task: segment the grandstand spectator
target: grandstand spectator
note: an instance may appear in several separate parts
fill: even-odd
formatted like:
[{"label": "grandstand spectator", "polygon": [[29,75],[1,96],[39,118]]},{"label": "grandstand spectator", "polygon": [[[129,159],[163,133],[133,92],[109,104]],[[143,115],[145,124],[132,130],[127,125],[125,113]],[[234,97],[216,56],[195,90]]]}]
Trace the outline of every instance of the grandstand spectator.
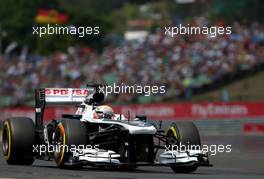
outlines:
[{"label": "grandstand spectator", "polygon": [[24,103],[31,104],[33,101],[32,95],[33,89],[41,86],[50,87],[79,87],[87,82],[105,82],[108,84],[119,83],[143,85],[167,85],[167,93],[163,96],[145,98],[129,94],[118,95],[110,97],[111,100],[119,102],[125,101],[134,102],[145,102],[158,100],[171,99],[184,95],[189,99],[193,89],[202,87],[220,79],[225,75],[230,75],[240,70],[248,70],[253,68],[259,64],[264,63],[264,51],[263,47],[264,35],[264,27],[257,23],[252,23],[248,27],[235,21],[232,26],[232,34],[228,36],[219,36],[212,38],[205,36],[201,37],[189,36],[178,36],[174,38],[168,37],[160,33],[155,33],[150,35],[142,42],[135,42],[125,41],[121,46],[109,46],[100,54],[90,51],[86,54],[82,48],[73,47],[69,48],[68,53],[56,52],[48,56],[24,55],[21,57],[13,55],[12,56],[2,55],[0,59],[0,91],[2,95],[0,100],[1,106],[10,105],[18,105]]}]

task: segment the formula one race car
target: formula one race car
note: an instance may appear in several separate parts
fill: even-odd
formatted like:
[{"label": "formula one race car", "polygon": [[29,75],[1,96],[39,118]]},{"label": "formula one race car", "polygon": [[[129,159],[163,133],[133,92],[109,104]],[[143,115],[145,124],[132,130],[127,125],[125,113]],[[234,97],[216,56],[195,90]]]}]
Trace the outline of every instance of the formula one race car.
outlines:
[{"label": "formula one race car", "polygon": [[[187,173],[195,171],[200,166],[211,166],[208,159],[208,154],[201,151],[199,146],[201,146],[199,133],[193,122],[176,122],[171,124],[167,131],[162,130],[147,120],[146,116],[136,116],[133,120],[128,116],[126,117],[122,114],[115,114],[111,106],[103,105],[104,99],[104,94],[99,91],[100,85],[88,85],[87,88],[53,88],[37,89],[35,92],[35,124],[31,118],[21,117],[10,118],[4,121],[2,137],[3,153],[4,158],[8,164],[23,165],[31,165],[35,159],[48,160],[54,160],[59,168],[72,168],[79,169],[86,165],[109,168],[134,169],[139,166],[166,166],[170,167],[177,173]],[[49,104],[67,104],[76,104],[77,110],[75,114],[62,114],[61,119],[55,119],[46,124],[43,123],[45,106]]]}]

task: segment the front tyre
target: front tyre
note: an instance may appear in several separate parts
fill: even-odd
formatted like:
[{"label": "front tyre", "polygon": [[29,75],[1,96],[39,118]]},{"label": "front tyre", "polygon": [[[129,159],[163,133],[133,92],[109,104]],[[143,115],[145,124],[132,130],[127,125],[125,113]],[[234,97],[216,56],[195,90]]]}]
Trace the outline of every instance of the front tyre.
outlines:
[{"label": "front tyre", "polygon": [[35,131],[34,124],[32,120],[33,119],[22,117],[16,117],[14,118],[10,118],[4,121],[3,125],[2,134],[2,150],[4,159],[8,164],[15,165],[30,165],[34,162],[33,151],[33,146],[35,143]]},{"label": "front tyre", "polygon": [[[54,139],[53,139],[56,146],[57,146],[54,155],[55,160],[58,167],[63,168],[67,168],[70,166],[66,164],[72,163],[70,161],[72,158],[72,147],[77,148],[81,145],[86,145],[87,139],[87,131],[86,127],[84,123],[78,120],[72,119],[63,119],[56,127],[55,131],[54,132]],[[83,167],[80,165],[72,165],[71,168],[81,169]]]},{"label": "front tyre", "polygon": [[[187,147],[191,149],[191,147],[201,147],[200,137],[199,132],[197,128],[194,124],[195,123],[191,122],[187,121],[189,122],[178,122],[172,123],[167,132],[167,136],[173,144],[180,146],[181,145]],[[176,173],[188,173],[196,171],[196,170],[198,167],[198,166],[195,162],[194,164],[185,166],[171,166],[172,170]]]}]

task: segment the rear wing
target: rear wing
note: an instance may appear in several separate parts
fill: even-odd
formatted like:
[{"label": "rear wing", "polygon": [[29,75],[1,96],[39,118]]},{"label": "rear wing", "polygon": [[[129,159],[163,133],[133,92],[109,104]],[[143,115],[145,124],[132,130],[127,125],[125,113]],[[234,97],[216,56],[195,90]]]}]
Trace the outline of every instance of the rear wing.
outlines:
[{"label": "rear wing", "polygon": [[46,88],[44,89],[45,95],[45,102],[48,103],[78,103],[82,102],[86,99],[91,99],[96,90],[94,89],[96,88]]},{"label": "rear wing", "polygon": [[40,135],[36,135],[40,138],[39,142],[43,140],[43,120],[45,108],[46,105],[67,104],[72,104],[81,103],[87,99],[88,100],[93,98],[94,96],[98,91],[98,86],[89,86],[91,87],[83,88],[44,88],[36,89],[35,92],[35,124],[36,132]]}]

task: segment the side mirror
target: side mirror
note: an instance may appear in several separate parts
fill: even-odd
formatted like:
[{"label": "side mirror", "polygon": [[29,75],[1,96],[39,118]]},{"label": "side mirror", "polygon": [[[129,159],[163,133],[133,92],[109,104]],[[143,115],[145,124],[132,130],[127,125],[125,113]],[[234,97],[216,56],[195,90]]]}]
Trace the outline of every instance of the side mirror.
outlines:
[{"label": "side mirror", "polygon": [[147,121],[147,117],[143,115],[136,115],[136,119],[137,118],[142,121]]},{"label": "side mirror", "polygon": [[104,94],[102,93],[96,92],[93,96],[93,101],[98,104],[99,104],[103,103],[104,99]]}]

